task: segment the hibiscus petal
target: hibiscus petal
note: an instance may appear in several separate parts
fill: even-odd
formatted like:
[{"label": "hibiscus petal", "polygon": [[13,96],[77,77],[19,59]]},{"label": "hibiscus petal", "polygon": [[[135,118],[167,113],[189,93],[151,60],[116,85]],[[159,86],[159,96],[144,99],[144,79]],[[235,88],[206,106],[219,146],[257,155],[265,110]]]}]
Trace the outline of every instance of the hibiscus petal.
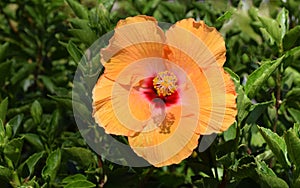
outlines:
[{"label": "hibiscus petal", "polygon": [[233,82],[228,74],[224,72],[223,68],[219,67],[212,67],[207,68],[203,70],[203,79],[206,79],[207,86],[205,87],[201,86],[201,89],[199,93],[200,109],[200,131],[202,135],[205,135],[215,133],[219,133],[224,131],[228,129],[230,125],[234,123],[237,112],[236,105],[236,96],[235,87]]},{"label": "hibiscus petal", "polygon": [[188,19],[184,19],[179,21],[168,30],[166,34],[167,40],[169,45],[180,46],[181,50],[188,54],[193,58],[201,61],[200,67],[206,66],[216,62],[221,68],[225,62],[226,58],[226,49],[224,40],[220,33],[213,27],[209,27],[202,21],[197,22],[192,18]]},{"label": "hibiscus petal", "polygon": [[194,133],[195,126],[192,125],[197,125],[197,115],[193,114],[181,115],[181,106],[178,106],[169,108],[167,111],[166,117],[162,125],[158,126],[154,124],[147,124],[147,130],[140,133],[136,136],[128,137],[129,144],[135,152],[138,155],[146,159],[148,162],[157,167],[178,163],[189,156],[197,145],[198,141],[200,135]]},{"label": "hibiscus petal", "polygon": [[[131,17],[124,20],[118,22],[115,32],[109,43],[108,47],[101,50],[101,62],[105,67],[105,71],[110,79],[115,80],[119,73],[130,64],[145,58],[153,57],[162,58],[162,50],[164,45],[163,43],[165,40],[164,32],[158,27],[157,23],[154,18],[146,16],[137,16],[135,17]],[[130,80],[122,80],[122,84],[127,84]]]},{"label": "hibiscus petal", "polygon": [[118,119],[113,109],[112,98],[112,93],[113,81],[107,78],[104,73],[100,78],[95,86],[93,90],[93,115],[97,124],[104,128],[106,133],[110,134],[123,135],[130,136],[128,135],[133,135],[136,133],[134,129],[130,129],[129,127],[125,127]]}]

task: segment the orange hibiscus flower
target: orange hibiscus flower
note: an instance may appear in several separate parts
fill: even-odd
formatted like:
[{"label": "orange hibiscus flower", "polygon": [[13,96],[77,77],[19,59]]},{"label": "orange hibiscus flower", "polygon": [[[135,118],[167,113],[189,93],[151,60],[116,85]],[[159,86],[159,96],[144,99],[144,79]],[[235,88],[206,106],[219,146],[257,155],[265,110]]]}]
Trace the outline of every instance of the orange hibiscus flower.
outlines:
[{"label": "orange hibiscus flower", "polygon": [[145,16],[135,16],[119,21],[115,29],[114,34],[107,47],[101,50],[101,62],[105,68],[104,72],[100,77],[93,90],[93,115],[97,123],[104,128],[106,133],[111,134],[127,136],[129,144],[135,153],[145,159],[153,165],[158,167],[178,163],[189,156],[197,146],[200,135],[219,133],[226,130],[235,120],[236,112],[236,94],[234,85],[228,74],[224,71],[222,67],[226,59],[225,55],[226,51],[224,40],[220,34],[215,28],[206,26],[203,21],[197,22],[191,18],[182,20],[176,23],[165,32],[159,27],[157,22],[153,17]]}]

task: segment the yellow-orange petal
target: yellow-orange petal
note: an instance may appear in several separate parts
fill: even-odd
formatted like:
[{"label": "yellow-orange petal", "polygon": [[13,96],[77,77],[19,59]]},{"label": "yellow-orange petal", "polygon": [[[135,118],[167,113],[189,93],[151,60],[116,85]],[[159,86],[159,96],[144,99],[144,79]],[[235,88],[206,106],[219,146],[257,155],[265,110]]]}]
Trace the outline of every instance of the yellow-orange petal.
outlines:
[{"label": "yellow-orange petal", "polygon": [[223,119],[223,126],[222,126],[220,131],[224,131],[228,129],[230,125],[231,125],[235,122],[235,118],[237,114],[236,100],[237,94],[235,90],[235,86],[233,82],[230,77],[230,75],[223,70],[223,78],[225,82],[226,98],[226,106],[225,115]]},{"label": "yellow-orange petal", "polygon": [[118,118],[114,110],[112,98],[115,97],[112,95],[113,91],[113,87],[114,81],[111,80],[107,78],[104,73],[99,79],[93,90],[93,117],[94,117],[97,124],[104,128],[106,133],[111,134],[129,136],[135,135],[138,129],[142,129],[142,127],[125,126]]},{"label": "yellow-orange petal", "polygon": [[128,17],[124,20],[120,20],[117,24],[116,28],[121,27],[125,25],[131,24],[134,23],[143,22],[148,21],[157,22],[155,18],[150,16],[144,15],[139,15],[132,17]]},{"label": "yellow-orange petal", "polygon": [[193,124],[195,125],[195,121],[197,121],[197,115],[189,115],[183,116],[180,111],[182,110],[180,106],[170,108],[167,112],[166,117],[163,124],[158,127],[154,124],[148,124],[147,127],[149,131],[144,131],[140,133],[136,136],[128,137],[128,140],[130,145],[136,154],[144,158],[151,164],[157,167],[180,163],[181,161],[189,156],[195,148],[197,146],[200,135],[194,133],[195,126],[189,126]]},{"label": "yellow-orange petal", "polygon": [[208,87],[203,87],[199,94],[200,108],[200,117],[201,125],[206,125],[205,127],[201,126],[201,130],[200,131],[202,135],[214,133],[219,133],[224,131],[228,129],[235,121],[235,117],[237,113],[236,104],[236,96],[235,87],[232,80],[228,74],[224,72],[223,68],[219,67],[209,67],[203,70],[203,76],[205,77],[206,81]]},{"label": "yellow-orange petal", "polygon": [[[116,28],[115,28],[113,37],[110,40],[109,44],[107,48],[101,50],[101,61],[105,68],[105,72],[110,79],[114,80],[123,69],[130,64],[146,58],[154,57],[161,58],[162,56],[162,49],[164,45],[163,43],[165,40],[164,32],[159,28],[155,19],[151,17],[145,16],[137,16],[135,17],[131,17],[124,20],[119,21]],[[123,83],[127,84],[128,80],[122,80],[122,84]]]},{"label": "yellow-orange petal", "polygon": [[200,62],[199,66],[204,67],[213,63],[217,63],[221,67],[225,63],[226,57],[226,49],[224,40],[220,33],[213,27],[209,27],[202,21],[197,22],[192,18],[187,18],[189,19],[184,19],[174,24],[166,33],[167,43],[172,46],[180,47],[181,50],[190,55],[194,59],[198,59]]}]

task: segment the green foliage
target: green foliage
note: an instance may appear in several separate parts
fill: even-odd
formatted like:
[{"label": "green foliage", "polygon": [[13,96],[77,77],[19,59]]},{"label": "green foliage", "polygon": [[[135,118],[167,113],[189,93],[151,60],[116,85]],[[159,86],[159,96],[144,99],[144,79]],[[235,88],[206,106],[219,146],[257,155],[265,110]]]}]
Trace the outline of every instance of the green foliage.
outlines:
[{"label": "green foliage", "polygon": [[249,98],[253,98],[259,89],[262,85],[270,76],[278,67],[281,64],[283,57],[280,58],[273,61],[263,62],[261,67],[260,67],[253,72],[248,78],[247,82],[245,86],[245,91]]},{"label": "green foliage", "polygon": [[[59,0],[55,1],[41,0],[6,0],[0,2],[0,178],[0,187],[157,187],[241,187],[245,186],[264,187],[300,187],[300,59],[300,21],[299,1],[260,1],[256,0],[236,1],[211,1],[181,0],[170,1],[164,0],[100,0],[96,1],[86,0]],[[154,16],[158,21],[173,23],[181,19],[192,17],[203,20],[210,26],[216,27],[224,37],[227,49],[226,70],[234,81],[237,93],[237,104],[238,110],[237,121],[226,131],[218,137],[208,149],[201,153],[195,150],[191,156],[179,164],[161,168],[146,167],[142,168],[121,167],[96,155],[87,145],[78,131],[72,112],[72,98],[73,77],[81,59],[86,60],[85,51],[97,39],[114,28],[118,20],[139,14]],[[79,114],[88,117],[89,107],[73,101]],[[99,59],[91,59],[91,66],[99,66]]]},{"label": "green foliage", "polygon": [[268,145],[276,157],[277,159],[284,168],[288,169],[289,166],[287,161],[287,148],[286,143],[285,143],[283,138],[278,136],[277,134],[268,129],[262,127],[258,130],[260,130],[260,132],[266,141]]}]

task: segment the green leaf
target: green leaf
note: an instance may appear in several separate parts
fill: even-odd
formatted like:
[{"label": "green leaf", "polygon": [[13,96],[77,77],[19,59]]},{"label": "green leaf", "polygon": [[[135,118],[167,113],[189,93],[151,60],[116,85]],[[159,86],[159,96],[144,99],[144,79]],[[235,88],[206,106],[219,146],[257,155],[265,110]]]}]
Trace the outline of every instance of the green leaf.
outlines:
[{"label": "green leaf", "polygon": [[81,180],[77,181],[71,182],[69,184],[65,185],[65,187],[63,188],[90,188],[95,187],[97,186],[93,183],[89,181],[85,180]]},{"label": "green leaf", "polygon": [[5,143],[5,139],[6,133],[5,132],[4,125],[1,119],[0,120],[0,147],[2,147]]},{"label": "green leaf", "polygon": [[37,124],[39,124],[41,121],[43,110],[42,112],[42,107],[38,101],[36,99],[32,104],[30,111],[34,121]]},{"label": "green leaf", "polygon": [[28,76],[32,71],[33,73],[33,71],[36,66],[36,64],[34,63],[27,63],[25,64],[24,64],[20,70],[19,70],[12,76],[10,82],[11,80],[12,85],[14,85],[23,79],[27,77],[28,77]]},{"label": "green leaf", "polygon": [[88,12],[83,5],[82,5],[76,1],[72,0],[66,0],[69,5],[77,17],[81,18],[82,19],[88,19]]},{"label": "green leaf", "polygon": [[30,132],[30,131],[35,129],[38,125],[37,125],[33,122],[33,118],[30,118],[26,120],[23,124],[23,128],[24,132]]},{"label": "green leaf", "polygon": [[255,175],[256,171],[255,172],[257,165],[252,157],[248,156],[245,156],[240,159],[229,169],[231,173],[235,179],[240,180],[244,179],[245,178],[252,177]]},{"label": "green leaf", "polygon": [[248,80],[245,86],[245,92],[249,98],[253,98],[258,91],[262,85],[276,69],[281,63],[284,56],[281,57],[273,61],[267,61],[262,64],[262,66],[255,70],[248,78]]},{"label": "green leaf", "polygon": [[72,99],[68,97],[64,97],[54,96],[48,95],[48,96],[56,101],[63,106],[69,109],[72,109]]},{"label": "green leaf", "polygon": [[273,101],[268,101],[266,102],[258,103],[251,106],[249,115],[246,120],[246,123],[251,124],[255,124],[258,119],[261,115],[266,109],[269,105],[273,103]]},{"label": "green leaf", "polygon": [[292,101],[298,101],[300,97],[300,88],[291,88],[293,89],[289,90],[285,97],[285,100]]},{"label": "green leaf", "polygon": [[[285,67],[284,73],[282,79],[283,84],[284,82],[284,87],[287,88],[292,88],[293,83],[294,85],[295,78],[300,78],[300,73],[298,71],[291,67],[287,67],[286,69]],[[274,88],[275,86],[275,80],[273,80],[274,82]],[[272,78],[271,76],[270,78]],[[285,98],[284,96],[283,98]]]},{"label": "green leaf", "polygon": [[267,174],[271,176],[276,177],[276,175],[272,169],[268,167],[268,165],[263,161],[256,161],[258,165],[258,170],[263,174]]},{"label": "green leaf", "polygon": [[70,40],[67,45],[67,50],[76,63],[77,65],[80,62],[83,54],[71,40]]},{"label": "green leaf", "polygon": [[269,129],[261,127],[258,127],[260,132],[264,138],[270,148],[276,157],[277,159],[284,168],[287,169],[289,168],[287,157],[287,147],[285,143],[283,138],[279,137],[276,133],[273,132]]},{"label": "green leaf", "polygon": [[295,132],[291,129],[285,133],[284,137],[287,147],[288,155],[290,159],[296,166],[296,170],[298,171],[298,176],[300,172],[300,159],[299,155],[300,151],[300,139],[296,136]]},{"label": "green leaf", "polygon": [[50,178],[50,182],[53,182],[55,179],[57,173],[59,169],[61,161],[61,151],[60,149],[54,150],[56,151],[51,152],[46,161],[46,165],[44,167],[42,171],[42,177],[45,179]]},{"label": "green leaf", "polygon": [[265,17],[260,17],[260,16],[258,17],[260,21],[261,22],[264,29],[266,29],[267,32],[274,41],[279,45],[281,42],[281,36],[282,30],[279,25],[277,21],[271,18]]},{"label": "green leaf", "polygon": [[78,147],[72,147],[70,148],[66,148],[62,149],[69,155],[69,158],[71,158],[78,163],[83,167],[86,168],[93,164],[94,160],[95,160],[94,157],[93,153],[89,150],[84,148]]},{"label": "green leaf", "polygon": [[88,45],[92,45],[97,39],[97,37],[96,33],[89,29],[90,30],[76,29],[69,29],[68,31],[75,37],[79,39],[79,41],[84,43]]},{"label": "green leaf", "polygon": [[[142,13],[147,15],[148,14],[149,14],[153,9],[154,11],[161,2],[161,0],[149,0],[151,1],[147,1],[146,5],[144,5],[144,7],[142,11]],[[154,14],[153,15],[155,18]]]},{"label": "green leaf", "polygon": [[11,140],[5,145],[3,153],[5,154],[5,156],[9,158],[15,164],[17,164],[21,155],[21,153],[23,145],[23,138],[15,138]]},{"label": "green leaf", "polygon": [[51,129],[55,132],[58,127],[59,124],[60,114],[58,109],[54,111],[51,118],[51,122],[50,123],[51,127],[54,127]]},{"label": "green leaf", "polygon": [[279,38],[283,39],[286,33],[289,29],[289,21],[288,23],[289,18],[289,14],[288,10],[287,10],[283,7],[277,16],[277,18],[276,19],[279,24],[281,31],[280,29],[281,33],[281,37]]},{"label": "green leaf", "polygon": [[237,114],[238,119],[238,123],[241,123],[247,116],[249,114],[249,110],[252,104],[250,100],[244,92],[243,88],[241,87],[243,86],[240,86],[237,93],[238,93],[237,99],[237,103],[238,115]]},{"label": "green leaf", "polygon": [[295,181],[293,185],[293,187],[298,188],[300,187],[300,175]]},{"label": "green leaf", "polygon": [[7,77],[11,74],[11,69],[12,61],[6,61],[8,62],[1,63],[0,66],[0,73],[1,77],[0,81],[0,85],[4,85]]},{"label": "green leaf", "polygon": [[44,151],[36,153],[35,153],[32,155],[27,159],[26,160],[22,165],[19,165],[23,167],[26,164],[28,168],[29,172],[29,176],[31,176],[33,173],[38,162],[41,160],[45,153]]},{"label": "green leaf", "polygon": [[300,137],[300,123],[294,123],[294,125],[292,129],[297,137]]},{"label": "green leaf", "polygon": [[255,179],[258,184],[263,188],[287,188],[289,187],[287,183],[282,179],[275,176],[274,176],[267,174],[261,173],[261,171],[257,170],[258,177],[256,178]]},{"label": "green leaf", "polygon": [[289,57],[294,57],[292,58],[296,59],[300,57],[300,46],[296,46],[298,47],[295,47],[285,52],[285,56],[288,58]]},{"label": "green leaf", "polygon": [[48,142],[53,142],[56,137],[58,130],[60,115],[59,111],[58,109],[54,111],[51,118],[50,126],[47,127],[46,130],[48,134]]},{"label": "green leaf", "polygon": [[224,70],[229,74],[231,78],[234,82],[236,86],[239,86],[240,84],[240,79],[238,75],[230,69],[228,67],[224,67]]},{"label": "green leaf", "polygon": [[0,165],[0,179],[5,179],[7,181],[11,181],[12,177],[12,171],[8,168]]},{"label": "green leaf", "polygon": [[263,37],[266,41],[270,41],[270,45],[273,46],[275,42],[275,39],[268,33],[266,29],[261,27],[260,29],[259,27],[260,32],[261,32]]},{"label": "green leaf", "polygon": [[223,165],[225,169],[226,168],[227,169],[232,165],[234,156],[234,152],[229,152],[231,153],[228,153],[225,155],[221,157],[218,157],[217,159],[217,163],[219,163]]},{"label": "green leaf", "polygon": [[228,130],[226,130],[223,134],[225,142],[226,141],[232,140],[236,138],[236,128],[237,124],[235,122],[234,124],[230,126]]},{"label": "green leaf", "polygon": [[36,147],[36,150],[40,151],[44,150],[44,145],[41,140],[39,135],[31,133],[27,133],[23,135],[26,141],[30,143],[33,147],[34,146],[35,149]]},{"label": "green leaf", "polygon": [[230,19],[233,14],[232,11],[228,10],[230,11],[226,11],[223,15],[218,18],[217,18],[216,22],[223,22]]},{"label": "green leaf", "polygon": [[38,77],[42,80],[42,83],[43,81],[45,87],[46,87],[49,92],[50,90],[50,93],[54,93],[54,92],[56,88],[55,84],[53,82],[50,77],[42,75]]},{"label": "green leaf", "polygon": [[115,2],[115,0],[102,0],[101,2],[104,6],[106,9],[106,10],[110,11],[112,8]]},{"label": "green leaf", "polygon": [[283,39],[283,44],[284,50],[287,50],[293,47],[295,43],[298,39],[300,37],[299,32],[300,34],[300,25],[298,25],[296,26],[287,32]]},{"label": "green leaf", "polygon": [[[285,58],[286,56],[285,60],[286,64],[285,62],[284,67],[288,67],[289,68],[288,66],[292,65],[293,66],[298,66],[297,62],[300,57],[300,46],[296,46],[298,47],[295,47],[285,52]],[[296,82],[298,81],[299,84],[299,80],[298,78],[300,77],[296,77],[294,82]],[[298,71],[297,74],[299,74]]]},{"label": "green leaf", "polygon": [[262,147],[262,145],[266,143],[265,140],[260,133],[258,133],[259,131],[257,126],[256,125],[252,125],[254,126],[251,126],[251,141],[250,139],[251,146],[258,147]]},{"label": "green leaf", "polygon": [[257,175],[256,175],[252,178],[255,179],[258,184],[263,188],[288,188],[288,186],[286,182],[282,179],[276,176],[276,175],[272,169],[268,167],[264,161],[260,162],[261,161],[256,161],[256,163],[258,166],[257,170],[256,168]]},{"label": "green leaf", "polygon": [[1,62],[6,58],[7,52],[9,45],[9,43],[7,42],[2,45],[0,45],[0,62]]},{"label": "green leaf", "polygon": [[86,105],[81,101],[82,102],[78,102],[74,100],[73,103],[73,109],[75,113],[76,111],[76,115],[77,114],[81,117],[88,117],[90,113],[90,111],[87,106],[88,105]]},{"label": "green leaf", "polygon": [[163,5],[171,12],[175,14],[175,16],[177,15],[184,14],[186,10],[186,6],[185,8],[184,4],[181,4],[177,2],[173,2],[161,1],[160,5]]},{"label": "green leaf", "polygon": [[0,119],[3,121],[1,122],[5,122],[6,112],[7,114],[8,102],[8,98],[6,97],[2,102],[1,100],[0,107]]},{"label": "green leaf", "polygon": [[19,114],[17,115],[8,121],[6,126],[8,126],[9,125],[12,129],[12,136],[15,136],[20,127],[21,123],[23,119],[24,114],[23,116],[23,114]]},{"label": "green leaf", "polygon": [[5,126],[6,134],[6,138],[10,139],[11,137],[12,139],[13,132],[12,128],[10,124],[6,124]]},{"label": "green leaf", "polygon": [[175,22],[176,18],[175,20],[174,14],[166,7],[166,5],[159,4],[158,8],[157,9],[162,15],[168,18],[168,21],[169,19],[172,23]]},{"label": "green leaf", "polygon": [[65,184],[70,183],[81,180],[86,180],[87,178],[87,177],[81,174],[74,174],[76,175],[72,175],[67,177],[62,180],[62,184],[63,182]]},{"label": "green leaf", "polygon": [[73,18],[69,19],[69,20],[74,28],[86,30],[89,30],[90,29],[89,25],[89,21],[87,20],[76,18]]},{"label": "green leaf", "polygon": [[[90,32],[93,31],[99,35],[100,35],[104,34],[112,29],[112,25],[110,19],[110,15],[106,8],[101,4],[99,4],[99,5],[96,9],[92,9],[89,13],[89,26],[91,29],[85,30]],[[94,40],[96,40],[95,38]]]}]

